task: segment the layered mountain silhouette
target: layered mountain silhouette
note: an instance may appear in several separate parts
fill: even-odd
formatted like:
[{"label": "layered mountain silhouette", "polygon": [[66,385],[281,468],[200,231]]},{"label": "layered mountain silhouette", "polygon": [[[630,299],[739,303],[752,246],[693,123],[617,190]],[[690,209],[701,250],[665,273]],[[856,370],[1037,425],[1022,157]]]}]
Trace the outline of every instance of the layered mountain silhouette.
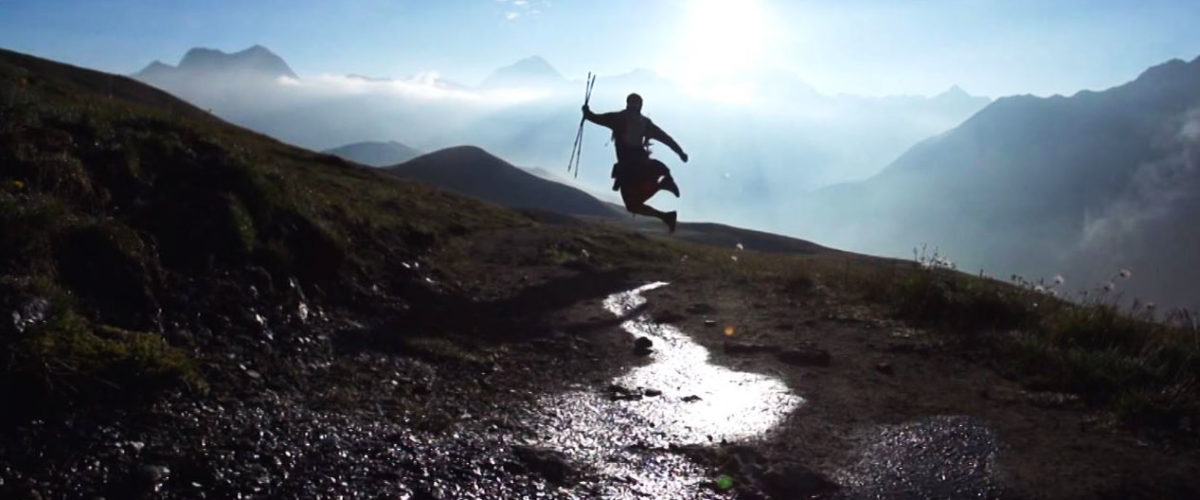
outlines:
[{"label": "layered mountain silhouette", "polygon": [[369,141],[350,144],[326,150],[323,152],[365,165],[379,167],[392,166],[409,160],[419,156],[421,152],[407,145],[394,141],[381,142],[375,141]]},{"label": "layered mountain silhouette", "polygon": [[489,88],[552,87],[566,83],[566,79],[552,66],[544,59],[538,56],[533,56],[521,60],[513,64],[498,69],[482,82],[481,87]]},{"label": "layered mountain silhouette", "polygon": [[[291,73],[282,62],[252,64],[253,72],[234,61],[262,59],[248,56],[269,52],[260,47],[232,54],[196,49],[178,68],[156,62],[135,76],[228,120],[306,148],[322,150],[375,137],[398,137],[427,151],[468,142],[523,165],[558,165],[567,155],[579,117],[583,80],[567,80],[545,59],[533,56],[495,70],[481,85],[457,85],[433,71],[401,79],[326,75],[294,81],[280,78]],[[738,206],[757,211],[767,198],[758,187],[767,177],[779,189],[767,195],[791,198],[796,192],[871,175],[920,140],[952,128],[991,101],[958,91],[935,97],[910,96],[877,98],[821,95],[790,70],[767,70],[744,76],[753,84],[742,92],[694,93],[684,84],[642,69],[623,74],[599,76],[592,99],[593,109],[606,111],[623,107],[626,94],[637,91],[646,98],[646,112],[684,144],[694,156],[732,174],[728,181],[720,175],[690,180],[691,192],[712,198],[714,204]],[[584,142],[585,158],[608,154],[603,139]],[[603,183],[601,169],[587,169],[581,183]],[[761,220],[742,214],[728,222],[757,223]],[[730,211],[712,211],[704,217],[728,216]],[[751,104],[730,104],[746,98]]]},{"label": "layered mountain silhouette", "polygon": [[168,83],[174,80],[215,77],[230,78],[257,79],[272,81],[280,77],[297,78],[297,76],[283,59],[261,45],[256,45],[238,52],[229,53],[207,48],[193,48],[186,53],[177,66],[171,66],[156,60],[133,76],[138,79],[153,83],[163,82]]},{"label": "layered mountain silhouette", "polygon": [[804,209],[819,215],[800,228],[807,235],[861,250],[901,256],[920,243],[939,246],[971,269],[982,267],[1003,275],[1011,272],[1049,276],[1069,273],[1079,288],[1107,281],[1122,267],[1140,271],[1138,279],[1129,281],[1127,291],[1143,299],[1193,307],[1200,304],[1200,243],[1192,226],[1200,211],[1200,60],[1174,60],[1149,69],[1129,83],[1100,92],[1084,91],[1069,97],[1014,96],[997,100],[955,129],[914,146],[883,171],[869,180],[830,187],[815,194]]}]

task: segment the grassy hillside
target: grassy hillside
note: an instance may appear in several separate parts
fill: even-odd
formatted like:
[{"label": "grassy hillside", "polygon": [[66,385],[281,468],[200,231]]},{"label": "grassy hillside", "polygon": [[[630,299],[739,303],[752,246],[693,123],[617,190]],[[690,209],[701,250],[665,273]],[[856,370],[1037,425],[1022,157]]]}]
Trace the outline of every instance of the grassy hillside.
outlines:
[{"label": "grassy hillside", "polygon": [[244,295],[252,283],[256,293],[284,293],[293,283],[305,290],[320,290],[331,301],[350,304],[374,285],[389,290],[410,290],[418,280],[405,264],[441,241],[468,232],[530,223],[513,213],[355,166],[336,158],[300,150],[225,123],[162,92],[125,78],[61,65],[0,50],[0,280],[0,308],[22,315],[20,320],[0,323],[0,352],[5,360],[3,390],[52,395],[66,389],[83,396],[93,389],[132,387],[148,373],[164,384],[200,384],[183,353],[165,343],[159,333],[202,312],[219,312],[218,298],[232,288]]}]

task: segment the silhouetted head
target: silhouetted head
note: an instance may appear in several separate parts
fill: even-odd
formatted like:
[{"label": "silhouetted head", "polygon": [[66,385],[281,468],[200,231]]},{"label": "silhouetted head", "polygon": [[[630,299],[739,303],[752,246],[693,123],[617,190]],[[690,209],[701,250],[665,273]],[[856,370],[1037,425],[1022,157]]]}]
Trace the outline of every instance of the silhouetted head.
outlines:
[{"label": "silhouetted head", "polygon": [[643,101],[641,96],[635,93],[632,93],[627,96],[626,102],[627,104],[626,110],[637,113],[641,112]]}]

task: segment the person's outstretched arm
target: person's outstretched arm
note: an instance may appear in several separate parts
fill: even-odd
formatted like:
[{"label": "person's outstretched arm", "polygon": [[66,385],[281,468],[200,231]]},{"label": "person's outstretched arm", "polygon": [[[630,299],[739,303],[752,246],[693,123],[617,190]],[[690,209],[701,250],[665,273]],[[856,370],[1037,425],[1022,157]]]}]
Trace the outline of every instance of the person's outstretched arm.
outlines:
[{"label": "person's outstretched arm", "polygon": [[647,136],[652,139],[656,140],[666,145],[676,153],[685,164],[688,160],[688,156],[674,139],[664,131],[652,122],[648,124]]},{"label": "person's outstretched arm", "polygon": [[612,129],[614,129],[619,119],[620,112],[614,112],[599,114],[592,112],[588,106],[584,105],[582,109],[584,117],[587,120],[602,126]]}]

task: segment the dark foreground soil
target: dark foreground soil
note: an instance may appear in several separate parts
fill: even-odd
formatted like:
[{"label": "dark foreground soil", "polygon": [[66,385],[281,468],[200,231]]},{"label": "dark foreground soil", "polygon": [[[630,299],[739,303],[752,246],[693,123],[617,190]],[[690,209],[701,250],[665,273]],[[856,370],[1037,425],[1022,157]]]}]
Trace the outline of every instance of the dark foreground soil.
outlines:
[{"label": "dark foreground soil", "polygon": [[[264,304],[231,293],[244,318],[228,317],[229,333],[220,336],[184,325],[172,333],[203,361],[208,394],[182,393],[146,407],[77,408],[58,417],[13,422],[0,439],[0,491],[10,498],[507,498],[672,497],[676,498],[927,497],[1065,498],[1188,497],[1200,490],[1196,450],[1170,440],[1137,437],[1063,395],[1029,392],[993,372],[983,360],[989,354],[944,341],[941,335],[906,326],[867,305],[848,302],[818,283],[800,292],[711,271],[680,256],[678,263],[626,267],[597,264],[563,241],[556,228],[531,228],[482,234],[455,251],[476,256],[440,270],[431,256],[428,278],[451,279],[471,294],[423,304],[381,294],[365,305],[324,309],[316,300]],[[547,397],[569,392],[594,394],[611,402],[595,411],[618,411],[625,402],[651,397],[644,387],[614,395],[613,378],[648,361],[633,351],[633,337],[600,304],[606,296],[653,281],[670,284],[647,294],[646,314],[658,323],[674,325],[708,349],[716,365],[777,378],[804,401],[773,430],[757,438],[626,446],[625,456],[675,483],[654,485],[544,445],[546,434],[596,433],[617,440],[640,429],[547,429]],[[545,263],[546,247],[579,254]]]}]

